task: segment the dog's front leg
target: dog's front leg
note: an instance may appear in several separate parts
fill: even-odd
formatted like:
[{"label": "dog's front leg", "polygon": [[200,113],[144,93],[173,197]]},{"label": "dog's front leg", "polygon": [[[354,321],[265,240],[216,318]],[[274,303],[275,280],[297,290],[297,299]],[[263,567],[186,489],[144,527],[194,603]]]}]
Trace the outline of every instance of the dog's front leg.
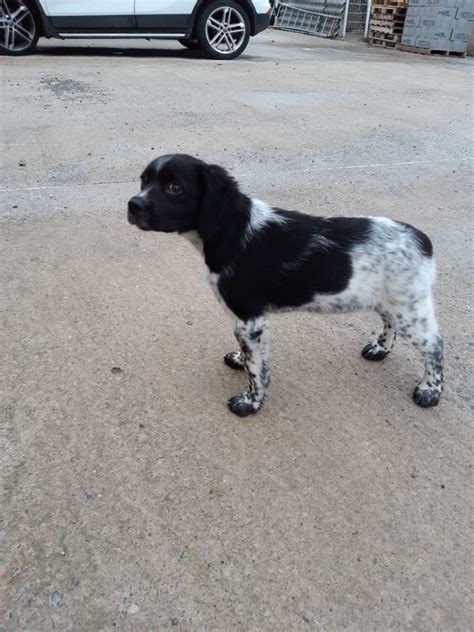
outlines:
[{"label": "dog's front leg", "polygon": [[263,403],[266,390],[270,382],[269,353],[270,321],[265,315],[257,318],[244,321],[238,320],[235,329],[235,335],[240,345],[242,361],[249,380],[249,385],[246,391],[235,396],[229,400],[229,407],[232,412],[240,416],[246,416],[259,410]]}]

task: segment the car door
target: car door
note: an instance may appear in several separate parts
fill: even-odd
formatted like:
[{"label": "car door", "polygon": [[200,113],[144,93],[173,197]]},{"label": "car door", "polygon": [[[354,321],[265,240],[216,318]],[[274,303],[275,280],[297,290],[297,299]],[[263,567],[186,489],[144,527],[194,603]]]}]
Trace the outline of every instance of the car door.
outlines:
[{"label": "car door", "polygon": [[46,0],[47,10],[55,28],[62,32],[83,32],[87,33],[102,32],[106,33],[134,31],[136,27],[134,12],[134,0]]},{"label": "car door", "polygon": [[190,28],[191,22],[191,16],[198,0],[135,0],[135,12],[137,23],[137,28],[142,31],[148,30],[165,34],[182,34]]}]

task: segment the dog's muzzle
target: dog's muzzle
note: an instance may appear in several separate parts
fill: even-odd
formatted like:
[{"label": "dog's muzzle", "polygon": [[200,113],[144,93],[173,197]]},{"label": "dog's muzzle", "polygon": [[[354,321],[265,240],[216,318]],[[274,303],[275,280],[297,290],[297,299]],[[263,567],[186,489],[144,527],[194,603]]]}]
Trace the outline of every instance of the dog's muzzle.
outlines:
[{"label": "dog's muzzle", "polygon": [[128,205],[128,219],[129,223],[133,225],[137,225],[138,227],[146,230],[148,227],[145,217],[145,213],[144,213],[146,205],[144,199],[138,196],[135,196],[129,200]]}]

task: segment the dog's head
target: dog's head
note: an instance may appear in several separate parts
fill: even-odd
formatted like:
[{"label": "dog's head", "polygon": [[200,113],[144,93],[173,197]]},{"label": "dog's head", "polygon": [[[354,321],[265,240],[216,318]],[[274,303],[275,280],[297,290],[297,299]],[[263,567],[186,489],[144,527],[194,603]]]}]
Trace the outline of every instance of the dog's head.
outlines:
[{"label": "dog's head", "polygon": [[147,166],[141,176],[141,191],[128,202],[128,221],[142,230],[150,230],[164,232],[185,232],[197,229],[202,237],[206,238],[219,231],[219,227],[225,222],[226,214],[231,213],[241,195],[235,182],[225,170],[215,165],[209,165],[198,159],[184,154],[174,154],[158,157]]}]

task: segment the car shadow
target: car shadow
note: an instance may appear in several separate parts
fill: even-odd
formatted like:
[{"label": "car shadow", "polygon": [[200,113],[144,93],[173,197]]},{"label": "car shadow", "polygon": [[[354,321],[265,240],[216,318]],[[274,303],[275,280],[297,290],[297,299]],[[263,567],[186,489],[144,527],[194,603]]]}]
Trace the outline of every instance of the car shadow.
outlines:
[{"label": "car shadow", "polygon": [[149,48],[105,46],[92,46],[88,45],[76,46],[44,46],[38,45],[33,54],[55,57],[106,57],[119,56],[137,58],[170,58],[193,59],[207,59],[201,51],[194,51],[183,48],[179,48],[179,43],[176,49],[158,48]]},{"label": "car shadow", "polygon": [[[216,63],[222,63],[228,61],[209,58],[205,54],[198,50],[190,50],[182,47],[177,43],[176,49],[164,48],[151,48],[104,46],[93,46],[85,44],[81,46],[69,46],[65,45],[57,46],[51,45],[43,46],[39,44],[32,55],[55,57],[110,57],[149,58],[163,59],[170,58],[176,59],[199,60],[205,60]],[[246,51],[237,58],[230,61],[237,61],[241,60],[258,62],[266,60],[266,57],[255,55]]]}]

